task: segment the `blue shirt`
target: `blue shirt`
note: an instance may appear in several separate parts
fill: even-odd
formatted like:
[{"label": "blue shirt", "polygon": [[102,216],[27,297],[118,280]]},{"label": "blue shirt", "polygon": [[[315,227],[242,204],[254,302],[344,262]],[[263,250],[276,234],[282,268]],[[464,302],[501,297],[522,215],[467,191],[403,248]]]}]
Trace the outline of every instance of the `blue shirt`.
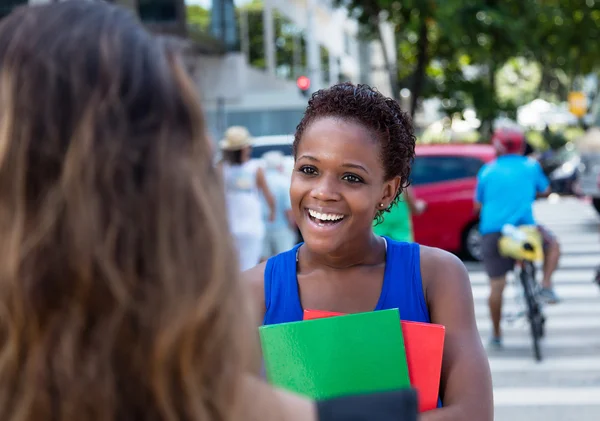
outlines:
[{"label": "blue shirt", "polygon": [[[430,323],[430,316],[423,291],[420,264],[420,247],[417,243],[398,242],[384,236],[387,242],[386,261],[382,288],[378,302],[374,310],[399,309],[401,320]],[[304,312],[300,299],[297,277],[297,252],[302,242],[290,250],[270,258],[267,262],[264,275],[264,287],[266,312],[263,321],[263,325],[302,321]],[[440,399],[437,407],[443,406]]]},{"label": "blue shirt", "polygon": [[277,231],[283,229],[290,229],[286,213],[291,207],[289,190],[290,186],[290,179],[276,170],[265,170],[265,176],[268,187],[275,200],[276,210],[275,220],[271,222],[268,221],[269,212],[269,208],[264,196],[261,195],[263,206],[263,215],[267,230]]},{"label": "blue shirt", "polygon": [[485,165],[481,168],[477,177],[477,186],[474,199],[482,205],[480,216],[479,229],[481,234],[501,232],[502,228],[505,224],[520,225],[534,225],[533,206],[537,194],[547,190],[549,182],[538,162],[530,158],[518,155],[504,155]]},{"label": "blue shirt", "polygon": [[[387,243],[386,262],[381,293],[375,310],[399,309],[402,320],[430,323],[430,317],[423,291],[420,266],[420,253],[419,244],[413,243],[397,242],[385,236]],[[298,289],[296,253],[302,243],[297,245],[291,250],[270,258],[267,262],[264,275],[264,286],[266,311],[263,323],[265,325],[299,321],[303,320],[303,310]]]}]

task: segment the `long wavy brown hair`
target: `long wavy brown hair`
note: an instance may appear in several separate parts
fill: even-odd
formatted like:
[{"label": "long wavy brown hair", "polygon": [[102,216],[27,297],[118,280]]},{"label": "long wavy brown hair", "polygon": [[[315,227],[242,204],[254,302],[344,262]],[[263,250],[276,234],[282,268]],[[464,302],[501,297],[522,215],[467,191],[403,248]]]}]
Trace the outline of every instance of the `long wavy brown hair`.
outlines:
[{"label": "long wavy brown hair", "polygon": [[232,420],[239,410],[240,376],[253,366],[253,342],[243,324],[244,306],[232,245],[227,234],[221,181],[212,163],[212,151],[194,89],[176,55],[139,25],[136,17],[125,10],[102,2],[70,1],[57,4],[20,8],[0,22],[0,420],[5,421],[131,421]]}]

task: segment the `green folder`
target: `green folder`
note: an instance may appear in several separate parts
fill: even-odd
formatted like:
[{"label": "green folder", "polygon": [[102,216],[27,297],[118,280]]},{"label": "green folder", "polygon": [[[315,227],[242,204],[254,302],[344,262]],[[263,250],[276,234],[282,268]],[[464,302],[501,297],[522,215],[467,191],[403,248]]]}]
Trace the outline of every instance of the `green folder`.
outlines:
[{"label": "green folder", "polygon": [[267,379],[273,385],[315,399],[323,399],[355,394],[410,388],[410,383],[399,313],[396,309],[265,326],[259,328]]}]

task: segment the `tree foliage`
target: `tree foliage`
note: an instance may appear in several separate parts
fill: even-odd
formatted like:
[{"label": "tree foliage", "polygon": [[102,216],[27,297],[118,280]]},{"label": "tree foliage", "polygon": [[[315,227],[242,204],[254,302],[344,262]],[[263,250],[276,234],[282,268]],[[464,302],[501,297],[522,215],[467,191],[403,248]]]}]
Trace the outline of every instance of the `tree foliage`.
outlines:
[{"label": "tree foliage", "polygon": [[396,79],[399,86],[409,88],[413,96],[413,104],[417,105],[420,98],[432,96],[440,97],[448,114],[461,112],[467,107],[473,107],[483,122],[483,131],[488,133],[495,118],[502,114],[514,118],[518,106],[538,96],[547,96],[556,100],[565,100],[570,89],[578,88],[577,81],[580,76],[599,69],[600,57],[595,51],[596,40],[600,38],[600,0],[340,0],[336,3],[344,7],[362,23],[366,36],[375,37],[378,23],[383,19],[392,24],[396,31],[397,47]]}]

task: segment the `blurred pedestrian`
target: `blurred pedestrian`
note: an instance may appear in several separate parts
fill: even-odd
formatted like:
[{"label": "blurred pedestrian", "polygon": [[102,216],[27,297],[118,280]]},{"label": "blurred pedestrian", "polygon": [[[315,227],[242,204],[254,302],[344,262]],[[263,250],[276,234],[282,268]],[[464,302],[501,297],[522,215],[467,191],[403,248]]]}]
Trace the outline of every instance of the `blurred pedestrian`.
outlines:
[{"label": "blurred pedestrian", "polygon": [[267,184],[264,171],[257,160],[251,160],[251,135],[245,127],[235,126],[229,128],[225,133],[225,137],[220,143],[220,147],[223,153],[223,159],[219,166],[222,170],[225,187],[227,212],[230,229],[235,239],[238,252],[241,270],[245,270],[254,266],[260,261],[264,245],[265,231],[265,225],[263,221],[261,199],[259,195],[262,194],[268,206],[269,212],[267,219],[270,222],[274,221],[276,216],[275,200]]},{"label": "blurred pedestrian", "polygon": [[265,200],[263,203],[266,229],[263,253],[262,257],[265,259],[288,250],[296,244],[296,226],[292,213],[289,193],[290,185],[290,177],[285,175],[284,162],[285,157],[280,151],[269,151],[262,156],[265,163],[265,175],[268,187],[275,199],[276,207],[274,221],[269,221],[270,211]]}]

